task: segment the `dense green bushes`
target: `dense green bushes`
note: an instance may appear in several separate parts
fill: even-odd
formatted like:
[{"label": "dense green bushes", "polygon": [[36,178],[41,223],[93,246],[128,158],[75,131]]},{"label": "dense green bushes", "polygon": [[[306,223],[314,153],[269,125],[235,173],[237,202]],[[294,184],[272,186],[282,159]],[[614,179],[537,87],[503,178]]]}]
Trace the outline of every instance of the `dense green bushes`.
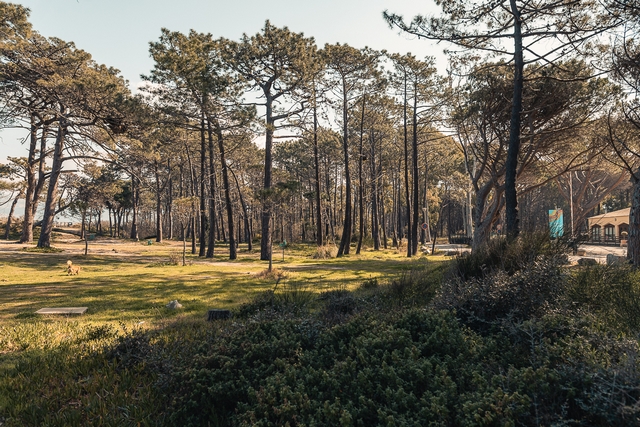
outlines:
[{"label": "dense green bushes", "polygon": [[593,314],[608,327],[638,337],[640,333],[640,272],[629,265],[623,264],[614,266],[598,265],[576,271],[570,278],[567,289],[567,298],[575,307]]},{"label": "dense green bushes", "polygon": [[167,394],[173,396],[169,425],[209,425],[309,425],[324,426],[347,425],[551,425],[634,425],[637,421],[637,403],[640,380],[637,363],[632,356],[638,352],[637,343],[597,333],[597,326],[587,320],[573,321],[563,317],[547,316],[536,321],[514,322],[502,331],[480,336],[464,326],[449,312],[413,309],[401,313],[381,315],[362,314],[330,329],[313,320],[288,320],[251,323],[227,336],[215,338],[191,363],[176,370]]}]

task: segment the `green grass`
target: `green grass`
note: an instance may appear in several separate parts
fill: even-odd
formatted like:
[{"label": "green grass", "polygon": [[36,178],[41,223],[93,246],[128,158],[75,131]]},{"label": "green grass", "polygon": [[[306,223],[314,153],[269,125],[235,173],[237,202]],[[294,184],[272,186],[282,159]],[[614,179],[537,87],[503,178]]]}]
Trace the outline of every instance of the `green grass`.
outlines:
[{"label": "green grass", "polygon": [[[240,249],[238,260],[232,261],[227,260],[225,245],[217,245],[214,259],[206,259],[188,254],[188,266],[169,264],[170,256],[181,259],[181,242],[173,242],[148,245],[144,242],[121,242],[104,239],[89,244],[89,255],[84,256],[84,244],[80,241],[65,243],[54,242],[55,251],[37,251],[31,246],[2,243],[0,262],[0,320],[5,336],[7,328],[16,328],[22,332],[11,335],[22,335],[19,340],[0,339],[0,354],[12,353],[28,345],[14,343],[29,341],[23,329],[31,325],[35,328],[31,341],[39,342],[37,329],[47,336],[41,324],[54,328],[72,321],[82,325],[144,325],[152,328],[155,322],[178,316],[202,319],[209,308],[232,309],[251,300],[255,295],[274,288],[276,281],[259,277],[269,264],[259,259],[259,253]],[[366,280],[377,278],[382,282],[387,282],[419,263],[425,263],[424,258],[408,259],[394,250],[378,251],[364,251],[359,255],[352,255],[326,260],[318,260],[311,258],[316,248],[312,245],[293,245],[286,249],[284,262],[281,251],[274,251],[273,266],[287,273],[279,285],[280,289],[298,287],[316,293],[334,289],[355,289]],[[48,316],[42,317],[33,313],[41,307],[87,306],[88,313],[80,317]],[[67,259],[81,267],[80,274],[68,276],[66,269]],[[170,300],[178,300],[184,307],[180,310],[170,310],[164,307]],[[52,342],[57,342],[54,332]]]}]

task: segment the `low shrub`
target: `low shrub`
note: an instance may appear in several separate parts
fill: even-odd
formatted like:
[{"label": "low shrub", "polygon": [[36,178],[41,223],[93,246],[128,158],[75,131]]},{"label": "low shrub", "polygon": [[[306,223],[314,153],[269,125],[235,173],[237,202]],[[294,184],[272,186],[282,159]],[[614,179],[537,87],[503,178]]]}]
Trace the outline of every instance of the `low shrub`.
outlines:
[{"label": "low shrub", "polygon": [[506,271],[498,270],[487,272],[484,276],[471,278],[465,281],[458,278],[450,279],[444,283],[434,303],[436,307],[443,309],[454,309],[465,322],[478,326],[485,323],[508,318],[522,321],[535,317],[539,318],[555,307],[563,300],[566,284],[566,276],[557,264],[550,259],[531,263],[528,267],[519,270],[510,275]]},{"label": "low shrub", "polygon": [[276,302],[275,303],[274,291],[268,290],[257,295],[250,301],[239,306],[234,312],[233,317],[243,318],[247,318],[256,314],[262,311],[268,310],[268,309],[272,310]]},{"label": "low shrub", "polygon": [[398,306],[409,306],[424,305],[430,302],[435,295],[441,284],[444,266],[437,264],[430,264],[424,262],[414,265],[409,269],[404,271],[398,276],[390,281],[388,286],[383,291],[388,298],[389,303]]},{"label": "low shrub", "polygon": [[338,323],[344,321],[349,316],[353,314],[358,308],[358,300],[352,293],[346,290],[332,290],[320,294],[319,299],[320,301],[324,302],[322,310],[322,317],[325,322],[332,324]]},{"label": "low shrub", "polygon": [[271,280],[276,282],[276,284],[282,280],[287,278],[288,276],[287,272],[277,268],[270,269],[272,270],[266,269],[262,271],[256,275],[257,278],[267,280]]},{"label": "low shrub", "polygon": [[640,272],[628,264],[604,265],[599,264],[577,270],[569,277],[567,292],[567,297],[575,306],[594,314],[609,327],[617,330],[635,334],[640,330]]},{"label": "low shrub", "polygon": [[265,319],[283,317],[305,313],[312,303],[316,298],[315,294],[311,292],[303,286],[293,284],[281,287],[278,291],[272,290],[266,291],[260,294],[234,311],[234,317],[243,318],[247,318],[256,317],[260,319]]},{"label": "low shrub", "polygon": [[170,265],[181,265],[182,263],[182,253],[180,252],[172,252],[169,254],[168,263]]},{"label": "low shrub", "polygon": [[547,233],[523,233],[514,241],[509,243],[505,237],[493,238],[485,244],[471,252],[463,253],[457,256],[452,268],[450,275],[459,277],[463,280],[474,278],[479,278],[498,270],[503,271],[510,275],[541,259],[561,259],[570,249],[567,242],[560,240],[550,240]]},{"label": "low shrub", "polygon": [[379,285],[378,280],[375,276],[364,281],[360,286],[361,289],[373,289],[378,288]]},{"label": "low shrub", "polygon": [[51,247],[25,247],[24,246],[23,251],[27,252],[38,253],[57,253],[64,252],[64,250],[59,248]]},{"label": "low shrub", "polygon": [[334,245],[326,245],[322,246],[319,246],[313,254],[312,257],[315,259],[328,259],[335,258],[338,252],[338,248]]}]

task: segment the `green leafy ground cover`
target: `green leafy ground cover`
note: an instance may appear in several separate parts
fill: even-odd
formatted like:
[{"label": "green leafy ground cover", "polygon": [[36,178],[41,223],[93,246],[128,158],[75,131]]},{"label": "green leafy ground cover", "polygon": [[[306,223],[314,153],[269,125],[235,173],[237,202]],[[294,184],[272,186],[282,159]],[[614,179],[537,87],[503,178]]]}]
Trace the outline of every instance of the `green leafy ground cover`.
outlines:
[{"label": "green leafy ground cover", "polygon": [[[287,275],[276,286],[274,278],[260,274],[266,265],[247,252],[232,264],[221,258],[184,267],[166,264],[176,247],[169,245],[124,245],[82,258],[71,243],[63,253],[35,254],[23,251],[2,256],[0,281],[2,310],[0,332],[0,422],[8,426],[139,426],[278,425],[322,426],[349,425],[479,426],[528,425],[640,425],[640,378],[637,359],[640,303],[640,276],[626,266],[575,269],[561,265],[554,249],[526,245],[497,257],[490,249],[483,260],[466,258],[452,264],[441,257],[409,261],[394,251],[323,260],[313,259],[313,246],[294,247],[275,266]],[[90,306],[87,316],[35,318],[33,309],[61,304]],[[206,308],[233,308],[235,316],[229,321],[205,322]],[[67,276],[63,266],[69,256],[84,269],[79,276]],[[171,299],[179,299],[186,307],[177,313],[163,307]],[[509,261],[510,275],[500,264]]]}]

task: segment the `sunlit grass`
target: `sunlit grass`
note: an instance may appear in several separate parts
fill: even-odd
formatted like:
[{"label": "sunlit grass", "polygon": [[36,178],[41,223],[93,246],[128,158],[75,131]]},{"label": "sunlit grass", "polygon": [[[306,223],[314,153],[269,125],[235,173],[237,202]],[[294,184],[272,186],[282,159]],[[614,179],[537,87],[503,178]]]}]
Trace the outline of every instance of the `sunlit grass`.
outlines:
[{"label": "sunlit grass", "polygon": [[[0,261],[0,314],[5,340],[0,335],[0,353],[23,350],[26,338],[14,339],[11,345],[7,344],[7,328],[19,328],[11,335],[30,335],[19,331],[31,324],[34,329],[32,341],[37,349],[49,346],[35,343],[44,340],[54,343],[59,341],[54,333],[48,333],[41,324],[52,325],[74,322],[80,325],[142,325],[149,327],[158,321],[176,316],[204,318],[209,308],[233,309],[250,300],[257,294],[274,288],[275,280],[260,275],[268,266],[268,262],[259,260],[259,251],[249,252],[241,245],[238,260],[229,261],[227,257],[228,245],[217,244],[214,259],[204,259],[188,253],[186,266],[169,264],[171,256],[181,259],[181,242],[169,241],[161,243],[134,242],[103,239],[90,243],[88,255],[84,255],[83,241],[54,242],[54,246],[61,251],[41,252],[23,249],[34,246],[3,243]],[[308,291],[317,293],[333,289],[354,289],[367,280],[375,278],[383,282],[390,280],[418,263],[426,262],[424,257],[408,259],[396,250],[365,250],[359,255],[351,254],[338,258],[323,260],[313,259],[315,245],[291,245],[285,249],[283,258],[281,249],[274,246],[273,266],[287,273],[278,286],[302,286]],[[33,314],[43,307],[88,307],[87,313],[81,317],[43,316]],[[67,275],[66,264],[68,259],[81,268],[79,275]],[[170,300],[178,300],[184,307],[179,310],[170,310],[164,307]]]}]

